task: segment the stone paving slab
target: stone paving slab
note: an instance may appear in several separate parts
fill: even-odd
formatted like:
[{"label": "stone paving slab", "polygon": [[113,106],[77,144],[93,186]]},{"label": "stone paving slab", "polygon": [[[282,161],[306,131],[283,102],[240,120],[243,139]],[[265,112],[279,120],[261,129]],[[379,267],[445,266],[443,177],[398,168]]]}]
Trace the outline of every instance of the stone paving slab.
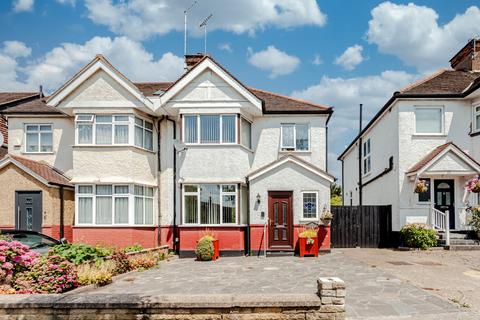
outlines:
[{"label": "stone paving slab", "polygon": [[378,268],[374,268],[346,256],[340,251],[335,251],[331,254],[314,258],[280,257],[259,258],[255,257],[240,257],[222,258],[215,262],[199,262],[192,259],[178,259],[162,263],[158,269],[135,273],[109,285],[83,294],[131,294],[154,295],[176,294],[190,295],[245,294],[315,294],[317,290],[316,279],[321,276],[335,276],[345,280],[347,288],[347,314],[350,319],[420,319],[427,320],[429,315],[437,319],[480,319],[480,316],[467,312],[444,300],[392,276]]}]

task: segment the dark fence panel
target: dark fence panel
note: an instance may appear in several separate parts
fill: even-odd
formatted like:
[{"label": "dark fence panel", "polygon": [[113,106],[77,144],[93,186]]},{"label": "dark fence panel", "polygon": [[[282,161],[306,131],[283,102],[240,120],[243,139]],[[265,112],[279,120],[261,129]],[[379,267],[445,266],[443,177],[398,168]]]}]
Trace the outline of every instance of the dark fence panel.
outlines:
[{"label": "dark fence panel", "polygon": [[333,219],[331,226],[331,239],[332,247],[337,248],[349,248],[353,247],[374,248],[391,247],[391,206],[332,206]]}]

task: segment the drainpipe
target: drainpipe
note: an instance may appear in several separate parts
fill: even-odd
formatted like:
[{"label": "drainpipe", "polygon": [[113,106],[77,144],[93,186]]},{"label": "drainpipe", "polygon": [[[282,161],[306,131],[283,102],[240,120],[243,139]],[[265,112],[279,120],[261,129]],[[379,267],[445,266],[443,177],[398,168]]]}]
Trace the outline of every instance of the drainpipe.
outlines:
[{"label": "drainpipe", "polygon": [[161,123],[165,116],[162,116],[158,121],[157,144],[158,164],[157,177],[158,191],[157,198],[158,212],[157,233],[157,246],[161,246],[161,204],[160,187],[160,183],[161,161]]},{"label": "drainpipe", "polygon": [[362,187],[363,189],[362,182],[362,143],[363,143],[361,135],[362,129],[363,106],[363,104],[360,104],[359,126],[359,130],[358,161],[358,169],[359,167],[358,175],[359,183],[358,181],[359,197],[359,203],[358,201],[359,209],[359,213],[356,218],[356,222],[357,232],[355,232],[356,236],[356,246],[358,246],[358,234],[359,234],[358,230],[360,223],[360,218],[363,214],[363,196],[362,191],[363,193]]},{"label": "drainpipe", "polygon": [[341,167],[342,183],[342,206],[346,205],[345,204],[345,199],[344,182],[344,161],[342,158],[341,163]]},{"label": "drainpipe", "polygon": [[60,239],[64,238],[64,187],[62,186],[61,185],[59,190],[60,194]]},{"label": "drainpipe", "polygon": [[[176,205],[177,201],[177,191],[176,174],[177,168],[176,164],[177,156],[175,148],[175,146],[173,146],[173,208],[174,212],[173,219],[173,249],[176,253],[178,251],[177,238],[177,227],[176,223],[177,215]],[[173,128],[173,138],[175,141],[176,137],[176,122],[170,118],[166,117],[166,120],[172,122]]]},{"label": "drainpipe", "polygon": [[[250,243],[251,239],[250,224],[250,207],[249,209],[250,203],[250,182],[248,178],[248,176],[246,180],[247,188],[248,191],[247,194],[248,199],[247,204],[248,202],[247,211],[247,219],[246,236],[245,251],[245,255],[250,256],[251,254],[251,247]],[[241,196],[243,195],[241,193],[240,198],[242,202]]]}]

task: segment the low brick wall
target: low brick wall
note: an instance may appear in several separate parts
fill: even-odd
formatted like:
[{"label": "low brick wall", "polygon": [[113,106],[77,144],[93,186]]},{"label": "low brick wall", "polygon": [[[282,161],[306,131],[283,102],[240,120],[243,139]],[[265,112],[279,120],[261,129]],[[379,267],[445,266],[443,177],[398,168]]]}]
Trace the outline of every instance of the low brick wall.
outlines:
[{"label": "low brick wall", "polygon": [[318,278],[318,294],[287,294],[277,295],[273,294],[223,295],[170,295],[142,296],[126,294],[101,295],[92,293],[61,295],[8,295],[0,296],[0,319],[5,320],[35,319],[40,320],[72,320],[103,319],[114,320],[127,319],[184,320],[188,319],[201,320],[212,320],[217,319],[234,320],[255,319],[284,320],[345,319],[345,283],[337,278]]}]

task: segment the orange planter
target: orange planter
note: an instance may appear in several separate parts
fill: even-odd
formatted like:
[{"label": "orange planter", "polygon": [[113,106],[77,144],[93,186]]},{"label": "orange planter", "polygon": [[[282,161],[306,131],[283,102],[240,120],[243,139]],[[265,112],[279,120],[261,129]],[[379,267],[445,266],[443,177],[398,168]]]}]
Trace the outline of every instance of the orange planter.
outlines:
[{"label": "orange planter", "polygon": [[300,257],[304,257],[306,255],[313,255],[318,258],[318,250],[319,252],[318,243],[318,239],[319,238],[315,237],[310,238],[313,239],[315,243],[311,244],[307,244],[307,242],[308,238],[300,238],[298,239],[299,243],[299,251]]},{"label": "orange planter", "polygon": [[212,241],[214,250],[214,253],[212,259],[214,261],[218,259],[219,257],[219,241],[220,240],[216,239]]}]

